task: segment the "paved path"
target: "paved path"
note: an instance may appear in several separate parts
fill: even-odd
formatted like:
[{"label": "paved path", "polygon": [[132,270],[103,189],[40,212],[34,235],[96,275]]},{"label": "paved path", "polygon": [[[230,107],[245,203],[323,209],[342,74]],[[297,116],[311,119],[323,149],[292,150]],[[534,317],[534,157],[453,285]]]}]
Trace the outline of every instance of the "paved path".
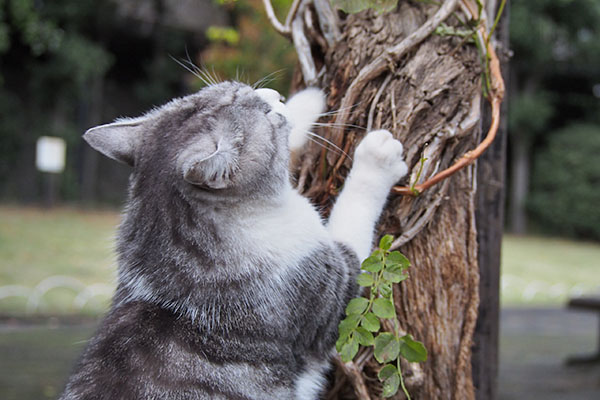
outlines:
[{"label": "paved path", "polygon": [[566,358],[572,355],[596,352],[599,325],[596,313],[569,311],[562,309],[511,309],[501,311],[500,363],[499,382],[499,400],[600,400],[600,364],[574,367],[565,365]]},{"label": "paved path", "polygon": [[[600,400],[600,365],[573,368],[565,366],[564,361],[570,355],[595,351],[597,344],[598,317],[592,313],[574,312],[558,309],[533,310],[529,309],[512,309],[501,312],[501,336],[499,386],[499,400]],[[70,321],[34,320],[27,323],[0,319],[0,400],[12,400],[55,399],[61,390],[65,380],[75,360],[79,355],[86,341],[93,333],[95,322],[76,320]]]}]

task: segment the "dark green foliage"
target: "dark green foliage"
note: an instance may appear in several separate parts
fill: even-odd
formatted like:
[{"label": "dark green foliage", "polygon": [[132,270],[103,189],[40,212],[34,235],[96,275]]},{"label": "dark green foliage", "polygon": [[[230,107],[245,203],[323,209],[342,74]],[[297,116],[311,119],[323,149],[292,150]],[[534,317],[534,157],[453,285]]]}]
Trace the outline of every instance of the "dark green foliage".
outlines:
[{"label": "dark green foliage", "polygon": [[[193,53],[198,45],[181,31],[156,23],[149,32],[139,33],[137,25],[117,14],[117,2],[110,0],[60,0],[46,1],[24,0],[0,0],[0,183],[0,198],[29,201],[39,200],[42,190],[42,175],[33,168],[35,142],[40,135],[59,136],[67,141],[67,167],[61,178],[61,198],[68,200],[77,200],[82,196],[80,190],[83,180],[96,177],[94,173],[86,173],[86,148],[80,136],[88,127],[126,115],[135,115],[182,93],[182,81],[186,71],[168,56],[183,57],[187,46]],[[111,193],[101,192],[102,198],[112,198]],[[124,188],[118,186],[114,190],[122,193]]]},{"label": "dark green foliage", "polygon": [[535,136],[543,132],[549,121],[553,117],[554,108],[553,104],[552,93],[544,91],[538,91],[533,93],[518,93],[513,95],[509,104],[509,129],[512,135],[524,135],[529,140],[533,140]]},{"label": "dark green foliage", "polygon": [[[561,177],[566,173],[572,183],[589,181],[584,168],[579,167],[565,171],[562,165],[565,161],[565,155],[556,151],[557,143],[570,140],[569,154],[590,154],[583,144],[597,139],[590,138],[578,140],[553,137],[566,134],[562,128],[582,124],[600,124],[600,115],[598,106],[600,74],[600,2],[596,0],[513,0],[510,4],[510,47],[515,56],[510,60],[510,81],[508,105],[509,139],[513,159],[508,165],[510,177],[513,172],[529,175],[531,183],[528,195],[528,215],[535,218],[542,230],[550,229],[553,234],[583,235],[590,238],[589,229],[567,228],[567,225],[581,226],[580,222],[565,225],[564,217],[558,219],[550,216],[556,213],[567,216],[558,209],[572,209],[585,206],[570,202],[558,205],[559,199],[574,199],[563,193],[548,199],[553,187],[561,187],[565,192],[571,190],[562,184],[556,185],[550,182],[552,176]],[[513,197],[511,216],[520,215],[520,204]],[[523,169],[528,165],[536,166],[530,171],[520,170],[510,171],[518,165]],[[518,193],[527,189],[522,186],[512,188]],[[578,128],[578,137],[586,135]],[[552,203],[554,211],[547,209]],[[586,129],[587,134],[592,134],[590,129]],[[524,155],[529,162],[525,163],[523,159]],[[593,164],[591,156],[588,161]]]},{"label": "dark green foliage", "polygon": [[511,48],[515,51],[515,61],[521,70],[526,70],[530,72],[547,73],[554,69],[558,69],[575,60],[582,66],[596,63],[600,55],[600,44],[597,40],[600,36],[600,27],[598,23],[600,16],[600,3],[594,0],[511,0],[510,31]]},{"label": "dark green foliage", "polygon": [[547,149],[536,155],[532,185],[532,193],[529,203],[529,209],[542,228],[557,234],[600,240],[600,126],[576,124],[551,133]]}]

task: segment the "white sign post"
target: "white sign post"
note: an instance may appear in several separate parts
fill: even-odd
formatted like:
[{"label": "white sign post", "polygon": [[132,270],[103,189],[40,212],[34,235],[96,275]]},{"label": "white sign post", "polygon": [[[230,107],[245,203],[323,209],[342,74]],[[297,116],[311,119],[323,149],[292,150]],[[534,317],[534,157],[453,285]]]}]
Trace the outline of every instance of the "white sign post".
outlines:
[{"label": "white sign post", "polygon": [[36,149],[36,168],[42,172],[55,173],[59,173],[63,172],[65,166],[66,152],[66,143],[62,138],[43,136],[37,140]]},{"label": "white sign post", "polygon": [[66,156],[66,143],[62,138],[43,136],[37,140],[36,147],[36,166],[38,170],[45,173],[46,178],[46,206],[52,206],[55,204],[58,192],[58,174],[64,171]]}]

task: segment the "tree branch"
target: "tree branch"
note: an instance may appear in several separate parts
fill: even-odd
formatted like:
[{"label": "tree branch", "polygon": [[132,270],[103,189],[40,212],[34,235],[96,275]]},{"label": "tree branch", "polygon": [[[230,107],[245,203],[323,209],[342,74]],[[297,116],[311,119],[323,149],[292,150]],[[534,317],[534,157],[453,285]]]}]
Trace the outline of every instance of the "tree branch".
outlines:
[{"label": "tree branch", "polygon": [[298,10],[300,4],[302,0],[294,0],[286,18],[285,25],[285,26],[289,28]]},{"label": "tree branch", "polygon": [[286,37],[290,38],[291,31],[289,25],[283,26],[279,21],[275,13],[270,0],[263,0],[263,2],[267,16],[273,27],[276,31]]},{"label": "tree branch", "polygon": [[448,18],[457,7],[458,0],[447,0],[433,16],[418,29],[399,43],[386,51],[370,63],[361,69],[357,77],[353,81],[342,100],[340,107],[341,111],[336,120],[339,126],[333,130],[332,137],[338,146],[344,130],[342,126],[348,119],[352,106],[366,84],[379,75],[387,68],[390,63],[395,63],[412,48],[428,37],[437,27],[442,22]]},{"label": "tree branch", "polygon": [[355,393],[360,400],[371,400],[364,378],[361,371],[357,367],[353,362],[344,363],[339,356],[335,356],[334,359],[335,363],[341,368],[344,373],[350,380],[354,389]]},{"label": "tree branch", "polygon": [[307,86],[315,85],[317,80],[317,72],[311,50],[310,42],[308,40],[304,32],[303,14],[306,10],[306,2],[301,0],[298,10],[291,24],[291,33],[293,42],[296,49],[304,80]]},{"label": "tree branch", "polygon": [[382,93],[385,88],[391,80],[394,74],[389,74],[385,79],[378,90],[371,104],[370,110],[368,115],[367,126],[367,132],[372,131],[374,113]]},{"label": "tree branch", "polygon": [[331,6],[329,0],[313,0],[313,2],[318,18],[322,33],[329,47],[333,47],[334,45],[339,39],[341,35],[339,28],[339,23],[337,15]]}]

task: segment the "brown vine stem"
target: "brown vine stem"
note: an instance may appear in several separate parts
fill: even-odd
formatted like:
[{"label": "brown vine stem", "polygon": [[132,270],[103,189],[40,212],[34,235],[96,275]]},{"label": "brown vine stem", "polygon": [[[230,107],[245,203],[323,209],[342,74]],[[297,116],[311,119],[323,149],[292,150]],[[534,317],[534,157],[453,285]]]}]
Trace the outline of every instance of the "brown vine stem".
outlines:
[{"label": "brown vine stem", "polygon": [[437,183],[447,178],[463,168],[473,163],[491,144],[495,138],[498,129],[500,117],[500,106],[501,100],[497,98],[491,99],[492,111],[492,123],[485,139],[474,149],[466,153],[454,164],[450,167],[440,172],[421,184],[415,185],[414,188],[399,186],[392,187],[392,192],[396,194],[416,196]]},{"label": "brown vine stem", "polygon": [[[447,178],[463,168],[473,163],[491,144],[495,138],[498,130],[500,119],[500,106],[504,97],[505,89],[498,58],[489,40],[485,27],[482,24],[479,28],[483,43],[486,47],[492,84],[491,90],[488,94],[488,101],[490,102],[492,111],[492,119],[490,127],[484,140],[474,149],[464,154],[458,161],[448,168],[440,172],[424,182],[414,186],[414,188],[398,186],[392,187],[392,192],[396,194],[416,196],[437,183]],[[468,9],[473,19],[477,16],[472,4],[463,0],[463,5]]]}]

